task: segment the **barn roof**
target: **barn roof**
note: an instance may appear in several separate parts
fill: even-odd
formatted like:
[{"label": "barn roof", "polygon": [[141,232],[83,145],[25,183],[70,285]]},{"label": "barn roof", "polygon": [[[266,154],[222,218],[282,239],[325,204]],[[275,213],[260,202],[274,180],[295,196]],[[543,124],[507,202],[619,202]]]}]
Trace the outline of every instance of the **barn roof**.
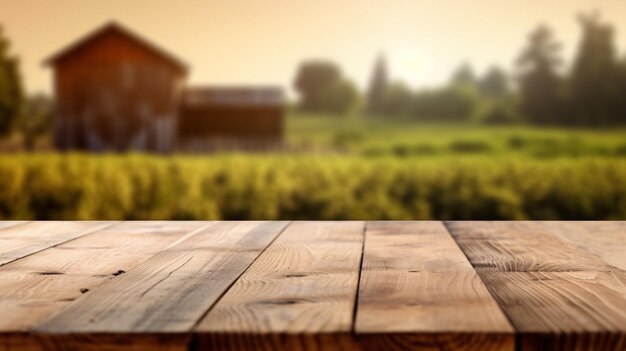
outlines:
[{"label": "barn roof", "polygon": [[257,87],[253,86],[207,86],[203,87],[195,87],[186,89],[184,93],[184,105],[189,106],[218,105],[251,106],[283,106],[285,100],[283,91],[280,87],[266,86],[261,86]]},{"label": "barn roof", "polygon": [[189,70],[187,64],[172,54],[153,43],[143,38],[129,29],[114,21],[112,21],[102,26],[62,49],[44,61],[45,65],[54,65],[69,56],[105,35],[112,33],[120,34],[138,45],[151,52],[185,73]]}]

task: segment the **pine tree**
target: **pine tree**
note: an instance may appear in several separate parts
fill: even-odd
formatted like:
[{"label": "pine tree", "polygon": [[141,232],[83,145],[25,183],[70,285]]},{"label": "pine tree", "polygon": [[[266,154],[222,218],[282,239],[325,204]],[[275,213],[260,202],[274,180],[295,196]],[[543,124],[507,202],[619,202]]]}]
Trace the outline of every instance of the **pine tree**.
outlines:
[{"label": "pine tree", "polygon": [[384,56],[380,55],[375,63],[367,95],[367,112],[371,114],[379,114],[384,113],[384,99],[388,85],[388,76],[386,60]]},{"label": "pine tree", "polygon": [[476,75],[472,67],[469,63],[464,63],[454,72],[451,78],[451,85],[462,86],[466,86],[475,87],[477,83]]},{"label": "pine tree", "polygon": [[478,82],[479,89],[483,94],[492,98],[499,98],[503,97],[507,95],[509,91],[509,84],[507,75],[504,70],[496,66],[494,66],[488,70],[484,77]]},{"label": "pine tree", "polygon": [[570,101],[571,109],[575,116],[578,124],[593,125],[602,125],[613,124],[619,116],[619,104],[623,104],[623,100],[620,95],[619,79],[621,74],[615,47],[613,41],[613,29],[609,24],[603,23],[598,13],[592,13],[585,15],[581,15],[579,19],[582,29],[582,37],[572,70],[570,86]]},{"label": "pine tree", "polygon": [[9,41],[3,34],[2,28],[0,26],[0,135],[6,135],[11,131],[19,115],[23,96],[21,82],[19,72],[19,64],[18,59],[9,55],[10,44]]},{"label": "pine tree", "polygon": [[559,117],[562,113],[561,109],[560,78],[557,72],[558,65],[562,62],[559,56],[561,45],[554,40],[552,32],[548,27],[541,25],[530,34],[528,46],[522,53],[517,62],[519,73],[519,79],[521,98],[521,111],[530,122],[540,124],[551,124],[560,122]]}]

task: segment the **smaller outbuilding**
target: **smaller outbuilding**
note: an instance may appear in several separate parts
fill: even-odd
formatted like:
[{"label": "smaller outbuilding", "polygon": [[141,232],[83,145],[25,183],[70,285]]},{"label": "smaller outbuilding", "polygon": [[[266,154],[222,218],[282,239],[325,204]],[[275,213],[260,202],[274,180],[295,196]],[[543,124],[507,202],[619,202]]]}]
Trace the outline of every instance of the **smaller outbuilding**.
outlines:
[{"label": "smaller outbuilding", "polygon": [[234,148],[263,149],[278,146],[282,142],[285,99],[282,89],[275,87],[193,87],[186,90],[183,95],[178,127],[182,150],[193,151],[218,148]]}]

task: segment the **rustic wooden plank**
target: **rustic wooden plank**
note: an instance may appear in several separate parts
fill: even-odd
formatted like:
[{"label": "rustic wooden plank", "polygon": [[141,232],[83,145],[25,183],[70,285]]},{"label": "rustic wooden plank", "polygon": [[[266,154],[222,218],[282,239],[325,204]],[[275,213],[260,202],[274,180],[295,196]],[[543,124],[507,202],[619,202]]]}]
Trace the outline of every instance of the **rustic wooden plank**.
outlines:
[{"label": "rustic wooden plank", "polygon": [[287,222],[220,222],[196,233],[160,252],[130,271],[77,300],[60,313],[37,328],[38,333],[127,333],[130,342],[132,334],[158,332],[172,333],[189,331],[205,312],[259,255],[266,247],[286,226]]},{"label": "rustic wooden plank", "polygon": [[136,265],[177,240],[189,232],[207,226],[210,222],[125,222],[84,236],[78,239],[50,248],[0,267],[0,309],[2,313],[0,320],[0,332],[20,332],[27,331],[35,325],[59,311],[84,293],[90,293],[99,285],[128,271]]},{"label": "rustic wooden plank", "polygon": [[453,221],[446,223],[456,241],[477,271],[520,271],[524,272],[533,271],[549,272],[570,271],[610,271],[611,267],[589,253],[558,237],[547,227],[538,222],[522,221]]},{"label": "rustic wooden plank", "polygon": [[622,270],[626,270],[626,221],[550,221],[541,223],[551,229],[551,232],[580,249],[586,251],[603,260],[607,264]]},{"label": "rustic wooden plank", "polygon": [[538,351],[553,350],[594,351],[605,351],[626,350],[626,336],[622,333],[599,332],[597,333],[561,333],[557,334],[549,333],[537,333],[535,334],[521,333],[518,338],[518,349],[528,351],[536,350]]},{"label": "rustic wooden plank", "polygon": [[507,313],[512,322],[519,331],[526,333],[563,332],[568,333],[603,332],[626,332],[626,280],[620,272],[492,272],[481,272],[484,282],[493,292],[500,305]]},{"label": "rustic wooden plank", "polygon": [[183,334],[172,334],[162,333],[158,334],[144,333],[133,334],[131,340],[127,334],[113,333],[100,333],[96,334],[84,333],[68,335],[66,334],[34,334],[26,335],[22,333],[20,334],[14,334],[2,335],[3,338],[0,343],[0,351],[13,351],[17,350],[30,351],[113,351],[121,350],[128,351],[144,351],[148,350],[171,351],[186,351],[190,350],[191,336]]},{"label": "rustic wooden plank", "polygon": [[[607,264],[600,259],[556,234],[552,225],[548,226],[537,222],[448,222],[448,227],[467,256],[476,266],[481,278],[519,333],[518,344],[524,350],[541,350],[550,347],[561,350],[606,350],[623,349],[626,345],[626,280],[624,272]],[[489,266],[485,264],[491,258],[495,264]]]},{"label": "rustic wooden plank", "polygon": [[15,226],[25,224],[29,222],[27,221],[0,221],[0,230],[1,230]]},{"label": "rustic wooden plank", "polygon": [[475,340],[477,344],[468,345],[468,348],[485,349],[513,349],[513,329],[463,253],[455,243],[441,222],[368,222],[366,233],[364,254],[355,330],[365,341],[364,345],[372,345],[373,335],[388,334],[388,337],[378,339],[386,349],[406,349],[410,346],[416,349],[422,347],[455,349],[460,340]]},{"label": "rustic wooden plank", "polygon": [[89,221],[61,221],[55,222],[39,221],[15,225],[9,225],[4,228],[0,229],[0,266],[55,245],[68,241],[112,225],[117,222]]},{"label": "rustic wooden plank", "polygon": [[[350,340],[360,268],[364,226],[364,222],[296,222],[291,225],[255,262],[242,276],[199,324],[195,330],[202,335],[201,345],[230,349],[246,347],[292,350],[300,347],[296,345],[322,345],[326,341],[334,345],[342,343],[340,333]],[[282,334],[281,338],[265,338],[255,334]],[[250,334],[249,344],[244,341],[243,334]],[[322,337],[321,333],[331,333],[333,337]]]}]

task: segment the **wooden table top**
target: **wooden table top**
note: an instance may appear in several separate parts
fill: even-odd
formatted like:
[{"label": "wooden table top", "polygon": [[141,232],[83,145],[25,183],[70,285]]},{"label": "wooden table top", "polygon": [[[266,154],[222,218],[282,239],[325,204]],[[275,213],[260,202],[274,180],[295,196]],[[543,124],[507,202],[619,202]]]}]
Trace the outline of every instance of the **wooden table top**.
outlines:
[{"label": "wooden table top", "polygon": [[315,221],[293,222],[265,221],[218,222],[147,221],[137,222],[73,222],[0,222],[0,350],[152,349],[271,350],[550,350],[626,350],[626,222],[437,222],[321,222]]}]

